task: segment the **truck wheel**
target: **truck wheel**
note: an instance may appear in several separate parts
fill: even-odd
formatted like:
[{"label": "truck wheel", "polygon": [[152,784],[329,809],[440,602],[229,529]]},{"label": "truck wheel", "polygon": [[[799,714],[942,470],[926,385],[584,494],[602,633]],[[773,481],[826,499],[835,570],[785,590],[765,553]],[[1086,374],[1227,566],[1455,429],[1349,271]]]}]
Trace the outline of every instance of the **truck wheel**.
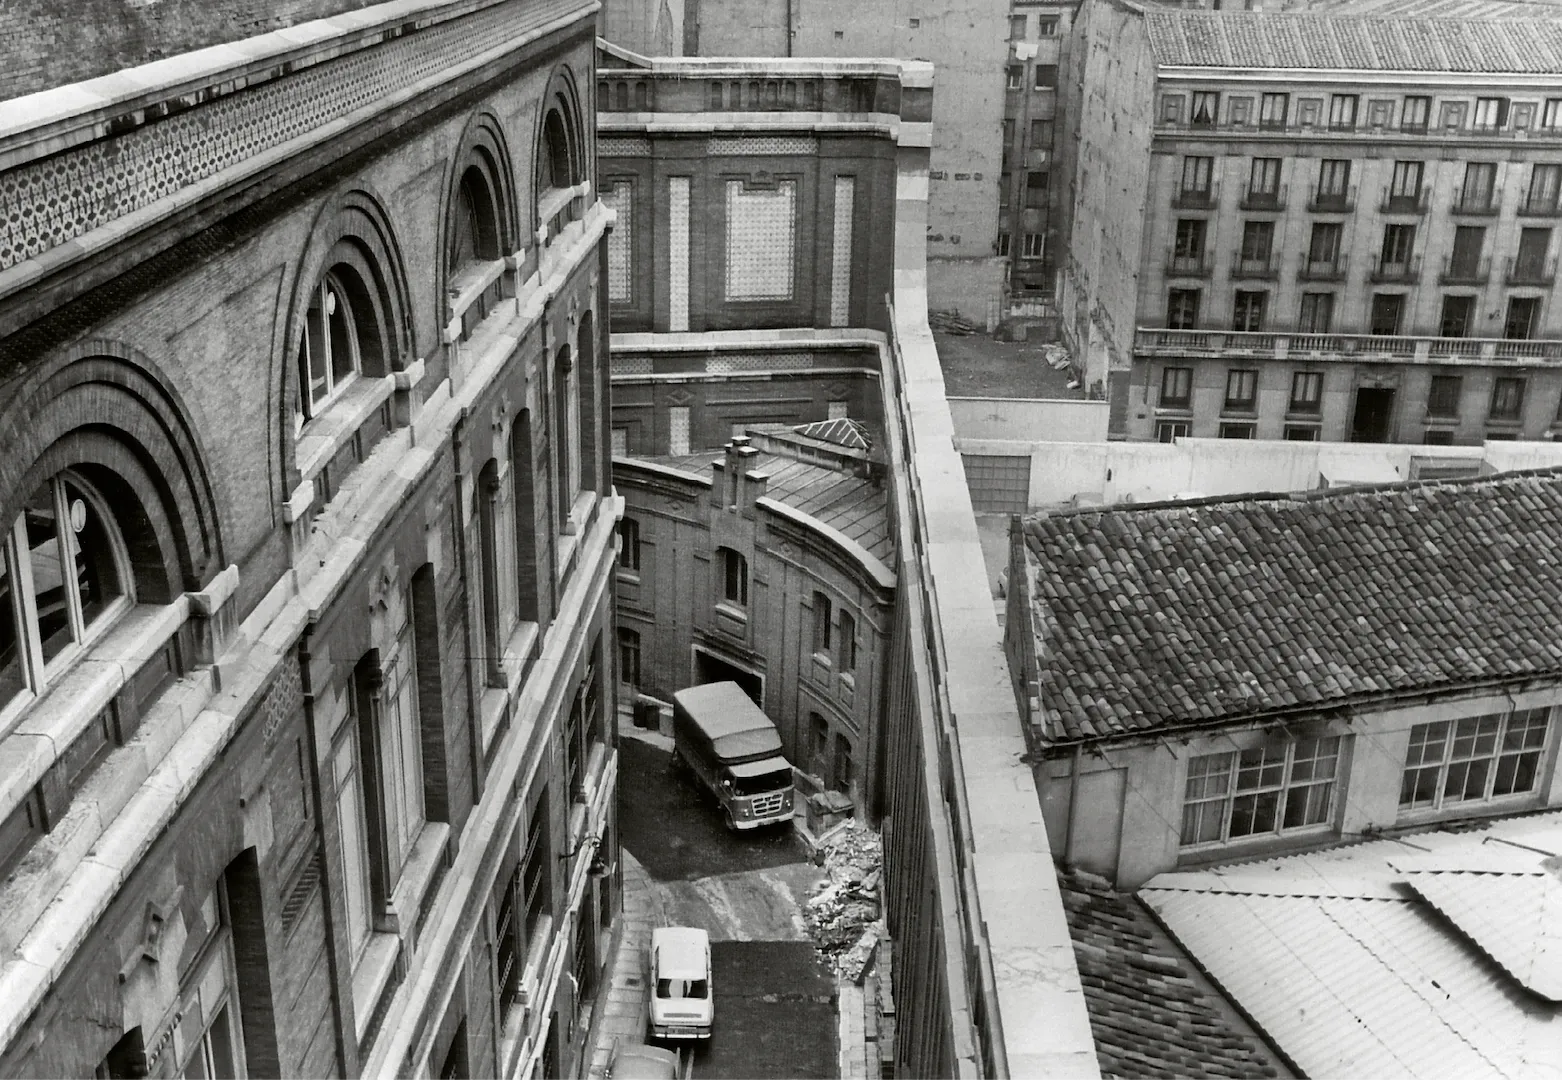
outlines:
[{"label": "truck wheel", "polygon": [[730,810],[724,811],[725,825],[728,831],[733,832],[738,832],[736,822]]}]

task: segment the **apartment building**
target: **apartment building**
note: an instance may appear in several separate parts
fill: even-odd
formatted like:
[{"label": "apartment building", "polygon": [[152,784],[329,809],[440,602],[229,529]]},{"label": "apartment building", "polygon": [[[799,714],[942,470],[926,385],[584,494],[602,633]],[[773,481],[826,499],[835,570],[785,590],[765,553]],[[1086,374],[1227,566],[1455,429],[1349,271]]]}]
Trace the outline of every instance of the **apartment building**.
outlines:
[{"label": "apartment building", "polygon": [[517,0],[290,4],[287,20],[216,0],[163,6],[144,36],[102,18],[103,49],[51,50],[36,41],[73,32],[62,4],[14,4],[0,22],[31,61],[6,74],[0,185],[0,757],[0,1076],[561,1076],[582,1074],[618,910],[613,589],[618,500],[609,494],[604,236],[613,216],[593,196],[595,4]]},{"label": "apartment building", "polygon": [[[1115,70],[1087,55],[1080,123],[1066,305],[1078,316],[1070,330],[1110,373],[1114,436],[1166,440],[1181,436],[1457,443],[1553,437],[1562,395],[1562,310],[1554,302],[1562,183],[1562,22],[1538,18],[1490,20],[1474,35],[1466,19],[1167,10],[1091,0],[1078,37],[1085,50],[1111,33],[1123,35]],[[1131,278],[1123,278],[1128,252],[1138,252]]]},{"label": "apartment building", "polygon": [[1056,205],[1060,200],[1055,145],[1060,118],[1058,85],[1076,4],[1013,0],[1009,18],[1010,58],[1006,67],[1003,130],[1003,167],[999,183],[999,228],[996,253],[1009,259],[1008,283],[1011,296],[1049,298],[1053,293],[1059,241]]}]

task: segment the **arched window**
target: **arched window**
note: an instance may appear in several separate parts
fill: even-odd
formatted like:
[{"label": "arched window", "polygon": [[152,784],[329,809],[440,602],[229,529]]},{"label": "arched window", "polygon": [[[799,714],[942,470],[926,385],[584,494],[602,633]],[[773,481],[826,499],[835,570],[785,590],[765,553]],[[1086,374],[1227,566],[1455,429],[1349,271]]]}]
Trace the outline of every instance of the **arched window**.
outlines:
[{"label": "arched window", "polygon": [[497,210],[492,187],[483,169],[474,163],[466,168],[457,187],[451,218],[451,234],[447,252],[447,267],[453,275],[466,265],[475,262],[489,263],[501,257]]},{"label": "arched window", "polygon": [[312,293],[299,346],[301,400],[305,419],[315,417],[361,372],[362,366],[358,329],[360,314],[355,312],[352,298],[342,273],[328,270]]},{"label": "arched window", "polygon": [[84,477],[67,469],[37,487],[0,543],[0,666],[0,710],[27,691],[39,692],[64,663],[132,601],[132,583],[124,543],[104,500]]},{"label": "arched window", "polygon": [[559,108],[550,108],[545,116],[543,134],[543,148],[544,186],[552,188],[567,188],[575,183],[570,141],[567,127],[563,113]]}]

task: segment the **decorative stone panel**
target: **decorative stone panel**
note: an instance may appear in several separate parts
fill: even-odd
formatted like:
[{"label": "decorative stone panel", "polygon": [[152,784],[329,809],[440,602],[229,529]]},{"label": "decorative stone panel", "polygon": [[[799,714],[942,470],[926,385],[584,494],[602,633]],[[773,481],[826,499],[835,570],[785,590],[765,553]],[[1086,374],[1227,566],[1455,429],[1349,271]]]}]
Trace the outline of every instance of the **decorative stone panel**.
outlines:
[{"label": "decorative stone panel", "polygon": [[597,155],[599,160],[618,157],[650,157],[652,152],[649,138],[630,136],[616,136],[600,135],[597,140]]},{"label": "decorative stone panel", "polygon": [[850,314],[852,251],[853,247],[853,215],[855,180],[849,176],[839,176],[835,178],[834,201],[834,219],[832,239],[831,300],[830,323],[832,327],[848,326]]},{"label": "decorative stone panel", "polygon": [[810,353],[802,352],[755,353],[712,356],[706,363],[706,373],[734,373],[756,371],[795,370],[810,370],[813,366],[813,358]]},{"label": "decorative stone panel", "polygon": [[730,301],[790,300],[793,293],[796,202],[796,180],[782,180],[772,189],[748,189],[742,180],[728,180],[726,187],[727,230],[725,299]]},{"label": "decorative stone panel", "polygon": [[629,303],[632,299],[632,201],[633,185],[629,180],[610,181],[601,194],[602,203],[618,215],[608,241],[608,291],[610,303]]},{"label": "decorative stone panel", "polygon": [[689,328],[689,250],[690,177],[670,177],[669,183],[669,332],[686,332]]},{"label": "decorative stone panel", "polygon": [[817,138],[810,135],[793,135],[789,136],[733,136],[713,137],[708,140],[708,152],[713,156],[790,155],[814,157],[818,154]]}]

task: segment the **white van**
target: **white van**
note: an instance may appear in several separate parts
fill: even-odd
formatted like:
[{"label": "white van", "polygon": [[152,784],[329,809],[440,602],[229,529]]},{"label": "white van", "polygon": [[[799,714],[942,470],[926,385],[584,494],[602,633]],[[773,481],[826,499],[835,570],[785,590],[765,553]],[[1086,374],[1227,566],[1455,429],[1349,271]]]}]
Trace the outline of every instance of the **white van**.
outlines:
[{"label": "white van", "polygon": [[711,1035],[714,1013],[710,944],[706,930],[687,927],[664,927],[653,930],[650,950],[649,1007],[649,1033],[654,1039],[708,1039]]}]

